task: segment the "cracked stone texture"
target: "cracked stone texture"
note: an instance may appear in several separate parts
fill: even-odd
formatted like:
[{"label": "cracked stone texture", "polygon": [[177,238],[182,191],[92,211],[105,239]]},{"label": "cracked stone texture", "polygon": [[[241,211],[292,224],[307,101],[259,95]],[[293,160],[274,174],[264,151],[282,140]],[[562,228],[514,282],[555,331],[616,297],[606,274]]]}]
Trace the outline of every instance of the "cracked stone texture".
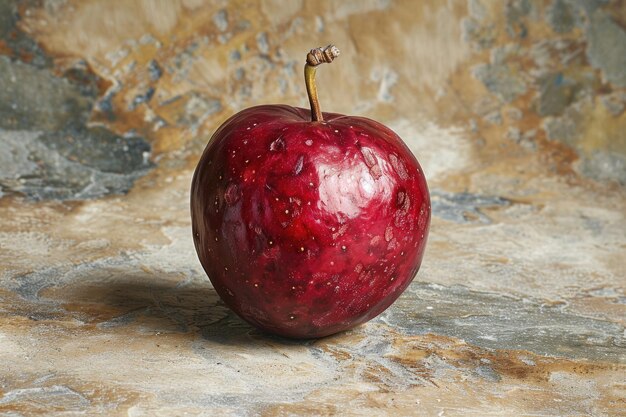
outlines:
[{"label": "cracked stone texture", "polygon": [[[623,49],[626,17],[623,2],[606,0],[408,1],[230,1],[174,0],[165,2],[109,0],[22,2],[0,0],[0,415],[216,415],[220,416],[365,415],[574,415],[615,416],[626,412],[626,297],[624,285],[626,228],[626,124]],[[222,304],[199,265],[192,245],[188,206],[190,177],[206,141],[223,120],[242,108],[269,102],[307,106],[301,68],[306,51],[332,41],[342,49],[341,58],[317,72],[322,109],[374,118],[396,130],[420,160],[431,187],[433,216],[429,243],[421,271],[403,296],[377,319],[348,332],[319,340],[295,341],[264,335],[241,321]]]}]

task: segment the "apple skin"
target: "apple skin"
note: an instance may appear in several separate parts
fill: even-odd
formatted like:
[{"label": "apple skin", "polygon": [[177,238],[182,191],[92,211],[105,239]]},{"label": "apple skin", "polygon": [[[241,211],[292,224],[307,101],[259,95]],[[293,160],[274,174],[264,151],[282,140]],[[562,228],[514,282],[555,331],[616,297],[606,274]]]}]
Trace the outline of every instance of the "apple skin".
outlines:
[{"label": "apple skin", "polygon": [[426,244],[431,212],[428,188],[422,171],[414,155],[394,132],[378,122],[366,118],[324,113],[324,122],[311,122],[310,110],[281,105],[265,105],[246,109],[234,115],[217,130],[208,144],[194,173],[191,191],[192,228],[195,247],[203,267],[223,302],[249,323],[268,332],[292,338],[316,338],[342,331],[372,319],[391,305],[408,286],[419,269]]}]

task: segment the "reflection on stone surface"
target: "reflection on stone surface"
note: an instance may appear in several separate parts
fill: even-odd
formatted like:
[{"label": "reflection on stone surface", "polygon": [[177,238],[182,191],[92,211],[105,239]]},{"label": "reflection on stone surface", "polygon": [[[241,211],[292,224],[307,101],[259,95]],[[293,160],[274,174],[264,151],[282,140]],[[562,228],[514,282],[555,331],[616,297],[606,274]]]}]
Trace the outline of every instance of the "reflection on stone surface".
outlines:
[{"label": "reflection on stone surface", "polygon": [[[0,364],[0,414],[213,415],[618,415],[624,410],[623,376],[626,371],[624,270],[626,154],[626,35],[623,2],[554,0],[528,1],[299,1],[217,2],[197,0],[147,1],[104,0],[27,2],[0,0]],[[392,126],[420,160],[432,191],[433,218],[429,246],[417,279],[392,308],[370,323],[322,340],[295,341],[264,335],[244,323],[222,304],[196,260],[189,229],[189,186],[193,168],[215,128],[235,111],[257,104],[282,103],[306,107],[302,70],[305,51],[332,41],[342,48],[342,58],[317,75],[323,110],[362,115]]]}]

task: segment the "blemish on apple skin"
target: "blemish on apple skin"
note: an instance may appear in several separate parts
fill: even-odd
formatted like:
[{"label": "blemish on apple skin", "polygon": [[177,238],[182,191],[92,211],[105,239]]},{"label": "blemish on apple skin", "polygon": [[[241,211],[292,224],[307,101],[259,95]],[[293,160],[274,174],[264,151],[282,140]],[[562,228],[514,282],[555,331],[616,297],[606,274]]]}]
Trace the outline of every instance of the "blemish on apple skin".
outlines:
[{"label": "blemish on apple skin", "polygon": [[403,190],[399,190],[396,197],[396,206],[398,207],[402,207],[405,200],[406,194]]},{"label": "blemish on apple skin", "polygon": [[380,236],[374,236],[370,241],[370,246],[376,246],[382,241],[382,237]]},{"label": "blemish on apple skin", "polygon": [[304,155],[300,155],[297,160],[294,169],[294,175],[298,175],[302,171],[304,163]]},{"label": "blemish on apple skin", "polygon": [[364,148],[360,148],[360,151],[372,177],[377,180],[382,176],[382,171],[375,156],[373,152],[368,148],[362,147]]},{"label": "blemish on apple skin", "polygon": [[409,177],[409,176],[403,161],[398,158],[395,154],[390,154],[389,157],[390,162],[395,171],[401,179],[406,181]]},{"label": "blemish on apple skin", "polygon": [[237,185],[233,183],[231,183],[227,188],[224,195],[224,199],[228,205],[233,205],[239,200],[240,196],[239,189]]},{"label": "blemish on apple skin", "polygon": [[393,228],[390,226],[388,226],[385,230],[385,239],[388,243],[393,237]]},{"label": "blemish on apple skin", "polygon": [[270,147],[270,151],[276,152],[280,152],[286,148],[286,145],[284,140],[281,136],[271,142]]}]

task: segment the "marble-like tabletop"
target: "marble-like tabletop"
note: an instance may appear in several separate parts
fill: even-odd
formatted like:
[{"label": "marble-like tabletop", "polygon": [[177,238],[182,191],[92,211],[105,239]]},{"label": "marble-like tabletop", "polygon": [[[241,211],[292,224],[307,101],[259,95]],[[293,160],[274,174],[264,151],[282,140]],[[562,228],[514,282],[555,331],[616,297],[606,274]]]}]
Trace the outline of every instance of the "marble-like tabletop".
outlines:
[{"label": "marble-like tabletop", "polygon": [[[622,2],[532,1],[273,1],[196,1],[54,0],[41,2],[0,0],[0,416],[60,415],[197,416],[396,415],[626,416],[626,112],[626,16]],[[352,330],[318,340],[297,341],[266,335],[246,324],[222,304],[197,260],[190,233],[189,194],[191,176],[201,151],[218,125],[235,111],[257,104],[278,102],[306,106],[301,67],[307,50],[333,41],[341,47],[342,56],[317,74],[323,110],[373,117],[395,129],[421,161],[431,189],[433,214],[429,243],[421,270],[403,296],[379,317]]]}]

